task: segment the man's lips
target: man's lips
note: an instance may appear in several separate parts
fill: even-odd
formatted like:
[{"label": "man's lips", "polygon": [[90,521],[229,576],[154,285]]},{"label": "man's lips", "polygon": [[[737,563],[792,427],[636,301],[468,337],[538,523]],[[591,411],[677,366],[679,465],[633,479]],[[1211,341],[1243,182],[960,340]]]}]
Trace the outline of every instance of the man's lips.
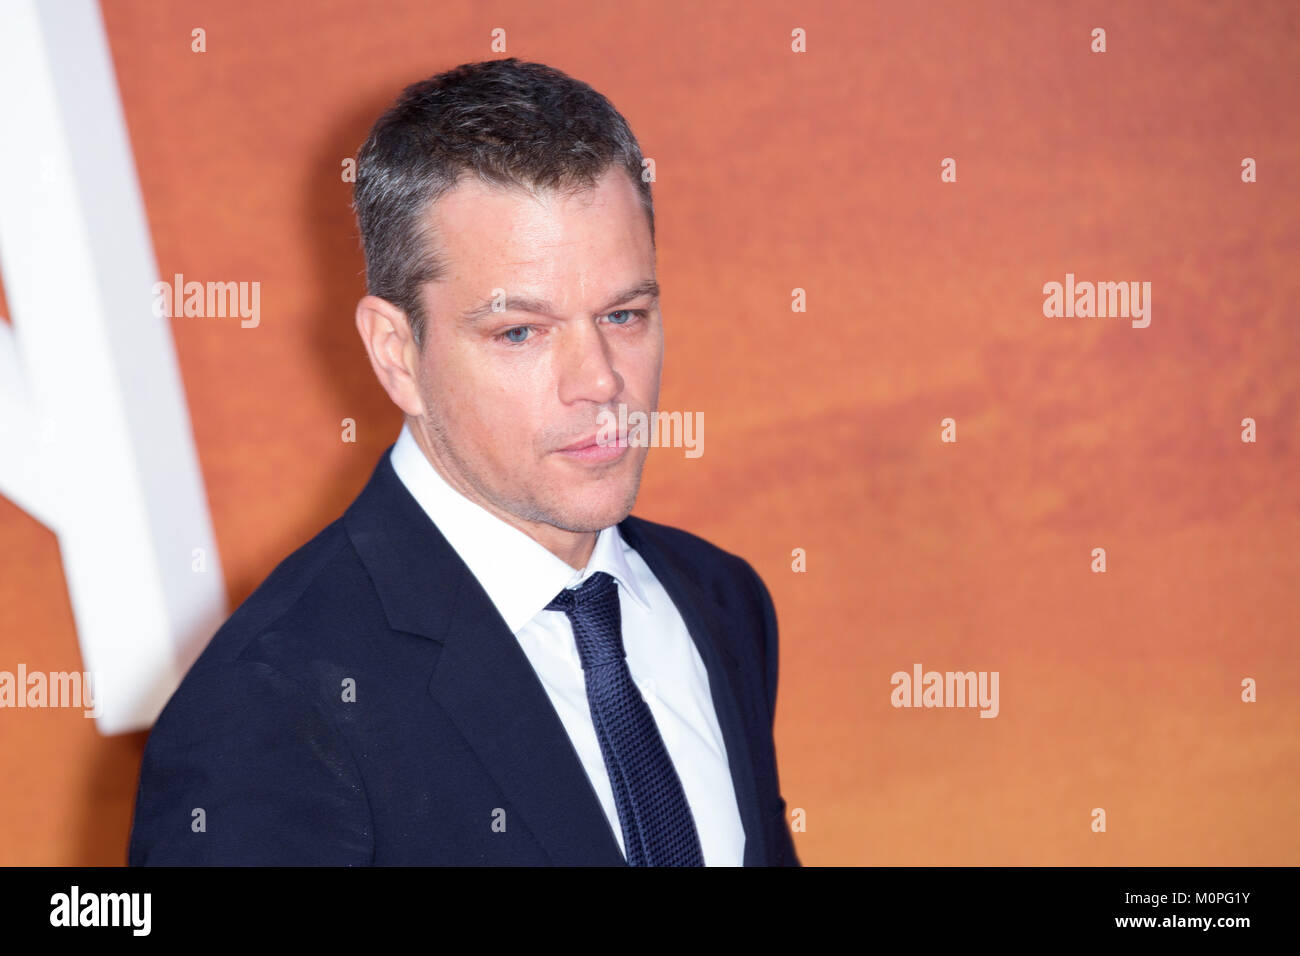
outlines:
[{"label": "man's lips", "polygon": [[556,451],[567,460],[591,464],[609,463],[621,459],[627,451],[628,447],[626,435],[616,436],[606,439],[604,444],[598,443],[598,435],[590,435]]},{"label": "man's lips", "polygon": [[592,434],[558,450],[568,452],[577,451],[591,447],[623,447],[627,445],[626,435],[620,435],[611,440],[606,440],[603,444],[598,441],[600,435]]}]

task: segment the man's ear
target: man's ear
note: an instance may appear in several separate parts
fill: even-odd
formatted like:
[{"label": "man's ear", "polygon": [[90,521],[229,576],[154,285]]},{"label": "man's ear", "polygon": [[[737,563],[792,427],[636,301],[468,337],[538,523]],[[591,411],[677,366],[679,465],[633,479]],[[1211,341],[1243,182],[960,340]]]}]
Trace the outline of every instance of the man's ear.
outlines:
[{"label": "man's ear", "polygon": [[383,298],[367,294],[358,303],[356,314],[356,326],[366,349],[376,376],[392,401],[408,415],[421,416],[426,413],[418,386],[418,366],[421,351],[414,341],[406,312]]}]

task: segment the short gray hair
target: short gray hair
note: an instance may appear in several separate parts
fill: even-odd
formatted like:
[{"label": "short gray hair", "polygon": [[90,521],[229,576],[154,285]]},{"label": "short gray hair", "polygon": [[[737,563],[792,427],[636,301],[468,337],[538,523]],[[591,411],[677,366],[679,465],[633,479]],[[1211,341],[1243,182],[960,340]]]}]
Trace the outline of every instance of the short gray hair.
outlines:
[{"label": "short gray hair", "polygon": [[611,166],[624,168],[637,188],[654,243],[654,209],[650,183],[642,176],[643,154],[626,120],[605,97],[588,85],[546,65],[509,58],[464,64],[407,87],[376,123],[358,153],[353,202],[365,255],[367,290],[405,311],[417,346],[422,348],[426,319],[421,299],[421,285],[442,277],[447,266],[430,231],[428,213],[433,203],[469,174],[490,185],[571,192],[592,187]]}]

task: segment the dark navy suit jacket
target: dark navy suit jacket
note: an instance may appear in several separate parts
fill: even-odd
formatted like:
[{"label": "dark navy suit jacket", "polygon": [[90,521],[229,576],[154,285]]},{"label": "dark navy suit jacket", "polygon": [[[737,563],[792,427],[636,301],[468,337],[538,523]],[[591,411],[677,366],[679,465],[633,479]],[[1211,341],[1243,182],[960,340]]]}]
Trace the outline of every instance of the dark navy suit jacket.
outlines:
[{"label": "dark navy suit jacket", "polygon": [[[159,715],[144,752],[128,856],[131,865],[626,865],[614,834],[568,735],[521,647],[472,573],[396,476],[386,451],[365,488],[342,516],[279,565],[218,631]],[[618,528],[654,572],[683,616],[706,667],[745,832],[744,865],[799,865],[786,819],[786,805],[780,793],[772,730],[777,689],[777,622],[769,592],[748,563],[687,532],[628,516]]]}]

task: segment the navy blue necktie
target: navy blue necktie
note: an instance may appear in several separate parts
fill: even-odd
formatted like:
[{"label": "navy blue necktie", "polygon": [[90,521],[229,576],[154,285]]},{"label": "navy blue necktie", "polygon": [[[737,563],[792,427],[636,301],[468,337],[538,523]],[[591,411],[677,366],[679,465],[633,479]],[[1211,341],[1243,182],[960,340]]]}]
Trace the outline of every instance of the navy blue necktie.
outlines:
[{"label": "navy blue necktie", "polygon": [[545,609],[563,611],[570,619],[581,659],[592,718],[612,786],[623,835],[628,866],[704,866],[702,852],[695,824],[679,779],[649,709],[633,680],[625,659],[617,581],[604,571],[593,573],[579,588],[563,590]]}]

